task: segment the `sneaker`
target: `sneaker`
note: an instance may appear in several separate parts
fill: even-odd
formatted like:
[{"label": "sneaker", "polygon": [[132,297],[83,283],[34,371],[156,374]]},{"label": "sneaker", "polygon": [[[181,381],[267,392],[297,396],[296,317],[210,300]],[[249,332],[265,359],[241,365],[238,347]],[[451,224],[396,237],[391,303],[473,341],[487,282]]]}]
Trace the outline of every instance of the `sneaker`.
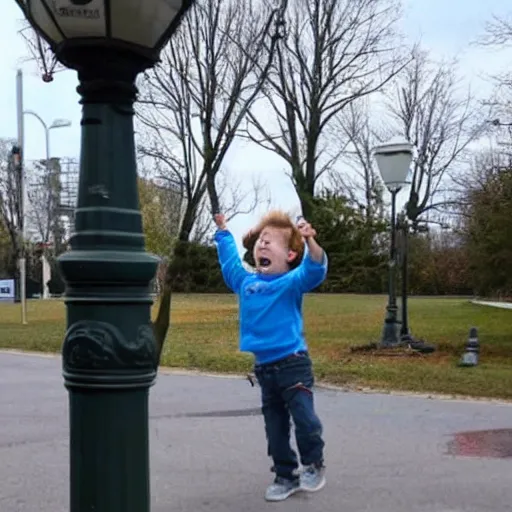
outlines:
[{"label": "sneaker", "polygon": [[293,494],[301,490],[300,484],[300,480],[298,478],[292,480],[285,478],[277,476],[274,481],[267,489],[265,495],[265,499],[268,501],[282,501],[286,499]]},{"label": "sneaker", "polygon": [[320,490],[324,487],[326,483],[325,472],[325,467],[320,464],[312,464],[312,465],[305,467],[300,477],[300,486],[302,490],[309,492],[315,492]]}]

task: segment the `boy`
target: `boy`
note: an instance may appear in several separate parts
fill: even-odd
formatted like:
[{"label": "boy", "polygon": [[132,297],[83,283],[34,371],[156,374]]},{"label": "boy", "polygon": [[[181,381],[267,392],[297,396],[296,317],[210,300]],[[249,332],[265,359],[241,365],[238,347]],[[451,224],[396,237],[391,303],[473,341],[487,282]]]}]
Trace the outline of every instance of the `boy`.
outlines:
[{"label": "boy", "polygon": [[[288,215],[275,211],[266,215],[257,226],[244,237],[244,247],[251,251],[256,272],[252,273],[243,268],[232,234],[227,230],[224,215],[217,214],[214,219],[219,230],[214,234],[224,281],[239,297],[240,323],[240,350],[253,353],[255,357],[255,373],[261,388],[263,413],[268,444],[268,455],[272,457],[275,479],[264,495],[267,501],[281,501],[300,490],[312,492],[320,490],[325,484],[323,453],[322,425],[314,410],[313,392],[314,376],[303,333],[302,302],[303,294],[320,285],[325,278],[327,270],[327,256],[315,240],[316,231],[303,218],[296,227]],[[302,464],[305,468],[299,476],[297,456],[290,446],[290,415],[295,423],[296,438]],[[308,250],[304,256],[304,245]]]}]

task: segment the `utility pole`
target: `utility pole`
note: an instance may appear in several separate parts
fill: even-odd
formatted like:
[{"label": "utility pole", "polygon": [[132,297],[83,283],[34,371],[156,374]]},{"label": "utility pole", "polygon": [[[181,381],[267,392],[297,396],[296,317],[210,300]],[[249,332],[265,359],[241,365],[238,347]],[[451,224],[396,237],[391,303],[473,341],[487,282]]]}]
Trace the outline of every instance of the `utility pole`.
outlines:
[{"label": "utility pole", "polygon": [[20,289],[22,312],[22,324],[27,325],[26,304],[26,266],[25,243],[25,184],[24,161],[24,130],[23,107],[23,79],[22,70],[18,69],[16,77],[17,119],[17,143],[19,150],[19,157],[18,168],[20,175],[20,213],[21,226],[18,225],[20,241],[20,256],[19,260],[20,280]]}]

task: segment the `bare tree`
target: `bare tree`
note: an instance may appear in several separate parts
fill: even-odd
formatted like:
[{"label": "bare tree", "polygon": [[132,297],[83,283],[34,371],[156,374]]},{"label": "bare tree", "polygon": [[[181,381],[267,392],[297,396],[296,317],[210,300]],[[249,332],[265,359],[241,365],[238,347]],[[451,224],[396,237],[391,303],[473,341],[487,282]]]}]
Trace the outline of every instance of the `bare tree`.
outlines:
[{"label": "bare tree", "polygon": [[454,190],[457,200],[450,212],[461,217],[457,221],[459,224],[471,216],[471,197],[475,192],[486,191],[488,186],[500,172],[509,172],[512,167],[512,155],[502,150],[499,146],[497,147],[490,142],[489,146],[483,149],[472,151],[469,156],[468,171],[462,175],[453,177]]},{"label": "bare tree", "polygon": [[23,243],[21,235],[23,225],[22,204],[22,188],[20,167],[16,164],[13,152],[16,142],[9,139],[0,139],[0,214],[2,223],[9,237],[12,250],[9,270],[17,276],[19,270],[16,263],[21,254]]},{"label": "bare tree", "polygon": [[[216,178],[222,170],[224,159],[237,134],[241,123],[264,83],[278,42],[282,34],[282,17],[288,0],[280,0],[277,8],[259,0],[198,0],[190,10],[171,42],[162,52],[160,65],[145,73],[140,83],[141,96],[137,109],[138,120],[144,131],[139,147],[140,153],[159,162],[162,171],[178,183],[185,195],[186,205],[179,235],[179,242],[190,241],[196,220],[200,215],[204,197],[207,193],[214,213],[228,206],[220,203]],[[155,328],[156,339],[162,344],[168,328],[172,285],[177,271],[174,258],[166,268],[166,278]]]},{"label": "bare tree", "polygon": [[[146,73],[141,83],[141,94],[138,110],[138,118],[146,129],[150,143],[142,142],[138,147],[143,154],[159,160],[164,171],[173,177],[183,187],[187,200],[187,207],[183,220],[179,239],[185,241],[190,238],[204,196],[207,192],[214,212],[227,205],[220,205],[215,180],[222,169],[222,163],[238,131],[240,125],[263,83],[269,66],[265,64],[272,56],[279,35],[273,22],[278,21],[278,11],[269,9],[266,4],[256,0],[200,0],[194,5],[170,45],[163,51],[161,65]],[[280,10],[287,5],[282,0]]]},{"label": "bare tree", "polygon": [[26,210],[27,224],[34,229],[39,242],[46,244],[53,243],[56,248],[61,245],[63,234],[63,230],[60,219],[60,200],[61,196],[60,163],[59,159],[54,158],[47,162],[45,160],[33,162],[30,170],[26,173],[27,177],[27,196],[28,202]]},{"label": "bare tree", "polygon": [[[222,210],[228,222],[232,219],[239,215],[249,214],[254,211],[257,206],[266,205],[270,208],[271,200],[269,192],[265,185],[260,180],[256,178],[252,180],[251,187],[247,187],[246,180],[243,184],[241,179],[237,179],[232,176],[228,176],[221,170],[217,176],[216,183],[216,187],[218,195],[222,200]],[[192,236],[192,241],[203,243],[209,241],[213,226],[213,222],[209,198],[204,197],[198,212],[196,222]]]},{"label": "bare tree", "polygon": [[396,122],[396,130],[402,133],[416,148],[417,154],[413,164],[413,169],[407,215],[414,225],[421,216],[432,210],[438,211],[451,203],[450,195],[451,191],[447,186],[449,177],[455,174],[470,143],[476,140],[483,132],[485,125],[478,116],[478,111],[470,93],[460,91],[455,62],[437,63],[430,60],[427,53],[415,50],[413,54],[414,58],[401,74],[395,85],[394,93],[390,95],[388,105],[391,118]]},{"label": "bare tree", "polygon": [[364,209],[366,218],[370,220],[376,215],[380,217],[383,213],[383,190],[382,181],[376,168],[372,151],[377,144],[386,138],[385,131],[377,127],[377,123],[372,123],[372,119],[367,98],[362,98],[353,102],[337,116],[334,126],[334,133],[336,138],[346,138],[348,143],[342,159],[352,172],[348,173],[345,169],[335,168],[329,174],[330,182],[334,188],[350,198],[352,202],[361,204]]},{"label": "bare tree", "polygon": [[505,46],[509,47],[512,46],[512,12],[510,18],[493,15],[490,20],[485,23],[485,31],[483,36],[480,40],[480,45],[491,46]]},{"label": "bare tree", "polygon": [[[512,118],[512,75],[509,61],[508,65],[504,65],[501,72],[490,77],[495,87],[493,94],[485,104],[490,108],[489,119],[494,118],[493,123],[495,127],[508,127],[508,134],[509,142],[512,141],[512,132],[511,128]],[[511,49],[512,45],[512,12],[507,16],[500,17],[496,15],[492,16],[490,20],[485,23],[485,27],[484,33],[477,42],[480,46],[493,48],[499,50]],[[504,119],[504,123],[500,122]]]},{"label": "bare tree", "polygon": [[[264,97],[250,112],[247,134],[257,144],[278,154],[289,164],[293,183],[297,191],[304,215],[310,215],[310,199],[314,196],[316,183],[335,163],[344,150],[343,144],[333,151],[322,140],[322,136],[335,116],[355,100],[380,90],[403,66],[403,60],[398,57],[396,49],[396,23],[400,15],[399,4],[397,0],[295,0],[287,15],[287,42],[276,50],[277,56],[266,85],[263,89]],[[261,114],[270,109],[276,121],[274,128]]]}]

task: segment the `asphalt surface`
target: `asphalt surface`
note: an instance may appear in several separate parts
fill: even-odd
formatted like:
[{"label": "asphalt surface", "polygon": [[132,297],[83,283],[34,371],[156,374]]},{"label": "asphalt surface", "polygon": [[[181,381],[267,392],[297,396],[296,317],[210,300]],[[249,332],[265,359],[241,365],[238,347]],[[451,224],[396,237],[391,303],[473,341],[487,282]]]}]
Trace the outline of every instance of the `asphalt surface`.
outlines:
[{"label": "asphalt surface", "polygon": [[[501,429],[502,436],[512,428],[512,405],[506,404],[466,401],[433,400],[421,397],[350,393],[317,389],[317,409],[324,423],[326,443],[327,487],[315,495],[298,494],[283,503],[267,504],[262,495],[272,476],[266,450],[262,417],[259,413],[259,390],[241,379],[169,374],[161,374],[150,395],[150,407],[152,512],[257,512],[275,508],[281,511],[336,512],[512,512],[512,452],[509,447],[495,447],[491,457],[452,455],[449,448],[457,432]],[[0,512],[68,512],[68,435],[67,392],[63,386],[59,358],[0,353]],[[478,446],[467,446],[469,452],[478,453]]]}]

